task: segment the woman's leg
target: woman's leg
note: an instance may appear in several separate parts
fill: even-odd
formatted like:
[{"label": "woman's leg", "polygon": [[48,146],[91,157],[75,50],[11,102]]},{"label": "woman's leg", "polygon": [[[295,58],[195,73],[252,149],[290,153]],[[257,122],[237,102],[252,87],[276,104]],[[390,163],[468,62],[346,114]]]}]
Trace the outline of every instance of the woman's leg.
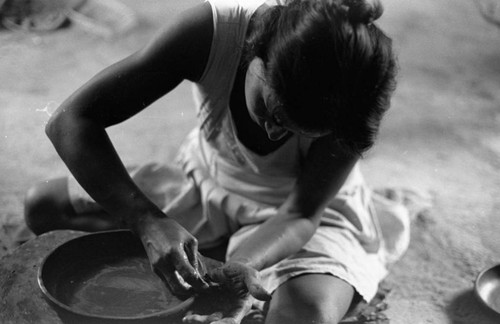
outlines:
[{"label": "woman's leg", "polygon": [[37,235],[53,230],[60,229],[68,229],[88,231],[97,231],[115,229],[120,228],[120,222],[112,218],[102,210],[85,213],[76,213],[70,201],[67,178],[59,178],[47,181],[36,185],[27,192],[25,200],[25,220],[28,227]]},{"label": "woman's leg", "polygon": [[307,323],[324,324],[334,324],[339,322],[344,316],[348,310],[354,295],[354,291],[353,287],[344,281],[334,276],[323,274],[309,274],[296,277],[282,284],[273,294],[266,320],[266,324],[292,323],[303,324]]}]

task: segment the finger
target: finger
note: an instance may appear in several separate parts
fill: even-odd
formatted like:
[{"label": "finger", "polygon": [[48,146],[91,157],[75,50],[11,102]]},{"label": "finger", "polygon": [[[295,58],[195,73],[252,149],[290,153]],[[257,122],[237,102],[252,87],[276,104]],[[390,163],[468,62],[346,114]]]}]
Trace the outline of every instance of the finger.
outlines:
[{"label": "finger", "polygon": [[185,282],[192,286],[196,290],[208,288],[208,284],[203,280],[197,270],[193,267],[189,261],[188,257],[183,248],[182,250],[176,250],[172,251],[171,258],[172,263],[174,267]]},{"label": "finger", "polygon": [[265,290],[261,284],[260,276],[258,271],[255,270],[250,272],[246,273],[245,278],[245,284],[247,288],[249,293],[255,298],[262,301],[268,301],[271,299],[271,295],[266,289]]},{"label": "finger", "polygon": [[186,296],[191,294],[191,290],[187,286],[183,285],[177,276],[173,267],[162,265],[158,265],[153,269],[155,274],[159,276],[166,284],[172,293],[177,296]]},{"label": "finger", "polygon": [[183,323],[192,324],[194,323],[199,324],[204,323],[202,324],[208,323],[212,323],[219,320],[223,317],[222,313],[218,312],[208,315],[203,315],[193,314],[187,315],[182,319]]},{"label": "finger", "polygon": [[196,252],[197,256],[197,266],[198,264],[197,270],[199,274],[203,279],[207,273],[207,265],[205,261],[205,258],[198,252]]},{"label": "finger", "polygon": [[[196,271],[197,279],[201,284],[199,288],[204,289],[208,288],[209,286],[206,280],[205,282],[206,266],[204,263],[201,255],[198,251],[198,242],[195,238],[186,244],[185,252],[187,256],[190,263]],[[199,287],[195,287],[196,290]]]},{"label": "finger", "polygon": [[208,320],[208,315],[203,315],[194,314],[190,315],[186,315],[182,320],[183,323],[192,324],[201,324],[210,323]]},{"label": "finger", "polygon": [[163,281],[171,292],[175,295],[187,295],[186,288],[177,279],[175,275],[175,269],[162,260],[155,250],[147,249],[148,257],[150,261],[152,271]]},{"label": "finger", "polygon": [[221,319],[210,324],[237,324],[241,323],[241,322],[250,309],[251,307],[251,302],[249,298],[242,300],[236,304],[233,308],[228,311],[224,318]]},{"label": "finger", "polygon": [[265,289],[260,284],[250,283],[252,284],[247,284],[248,290],[249,293],[255,298],[262,301],[268,301],[272,299],[272,295]]},{"label": "finger", "polygon": [[210,323],[211,324],[240,324],[241,321],[238,322],[236,319],[232,318],[223,318],[223,319]]},{"label": "finger", "polygon": [[193,239],[185,243],[185,247],[184,249],[190,263],[197,272],[199,267],[197,253],[198,249],[198,245],[197,240]]}]

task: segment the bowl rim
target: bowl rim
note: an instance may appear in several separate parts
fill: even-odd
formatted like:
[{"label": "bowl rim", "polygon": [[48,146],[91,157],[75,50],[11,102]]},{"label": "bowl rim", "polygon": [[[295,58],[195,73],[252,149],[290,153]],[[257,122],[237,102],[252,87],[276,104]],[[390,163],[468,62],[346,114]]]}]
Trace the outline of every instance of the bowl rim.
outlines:
[{"label": "bowl rim", "polygon": [[44,267],[47,261],[55,252],[57,250],[61,248],[66,244],[75,240],[90,236],[110,234],[117,232],[130,232],[130,230],[117,229],[117,230],[101,231],[82,235],[59,244],[50,251],[43,259],[38,268],[37,275],[37,282],[40,289],[46,298],[59,307],[74,314],[97,319],[116,320],[141,320],[164,317],[179,313],[184,310],[186,310],[195,302],[195,297],[191,296],[184,300],[179,304],[170,308],[157,312],[145,315],[129,316],[120,316],[102,315],[90,313],[75,309],[63,303],[53,296],[48,290],[43,280],[43,273]]},{"label": "bowl rim", "polygon": [[480,282],[486,273],[496,268],[500,268],[500,263],[496,263],[494,264],[486,267],[482,270],[480,272],[476,277],[474,281],[474,291],[476,296],[481,302],[484,305],[489,309],[499,315],[500,315],[500,311],[497,310],[492,307],[485,301],[480,292]]}]

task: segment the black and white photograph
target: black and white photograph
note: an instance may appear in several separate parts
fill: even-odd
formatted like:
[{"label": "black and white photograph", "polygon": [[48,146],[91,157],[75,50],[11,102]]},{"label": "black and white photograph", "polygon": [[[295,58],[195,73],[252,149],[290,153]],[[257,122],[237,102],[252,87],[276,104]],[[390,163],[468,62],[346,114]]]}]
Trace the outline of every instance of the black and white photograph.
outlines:
[{"label": "black and white photograph", "polygon": [[97,324],[499,324],[500,319],[500,0],[0,0],[0,324]]}]

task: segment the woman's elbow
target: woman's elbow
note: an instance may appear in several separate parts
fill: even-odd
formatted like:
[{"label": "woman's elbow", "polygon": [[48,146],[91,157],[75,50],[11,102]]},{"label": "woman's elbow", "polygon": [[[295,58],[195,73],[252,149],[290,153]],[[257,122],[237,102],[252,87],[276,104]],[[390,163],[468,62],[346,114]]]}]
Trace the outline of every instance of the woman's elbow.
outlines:
[{"label": "woman's elbow", "polygon": [[45,132],[49,139],[53,142],[59,137],[62,132],[63,129],[65,128],[63,118],[61,118],[61,114],[56,112],[55,114],[51,116],[47,123],[45,127]]},{"label": "woman's elbow", "polygon": [[66,138],[69,134],[70,136],[72,132],[77,132],[79,125],[83,125],[81,119],[73,113],[59,108],[49,119],[45,127],[45,132],[48,137],[52,143],[56,146]]}]

